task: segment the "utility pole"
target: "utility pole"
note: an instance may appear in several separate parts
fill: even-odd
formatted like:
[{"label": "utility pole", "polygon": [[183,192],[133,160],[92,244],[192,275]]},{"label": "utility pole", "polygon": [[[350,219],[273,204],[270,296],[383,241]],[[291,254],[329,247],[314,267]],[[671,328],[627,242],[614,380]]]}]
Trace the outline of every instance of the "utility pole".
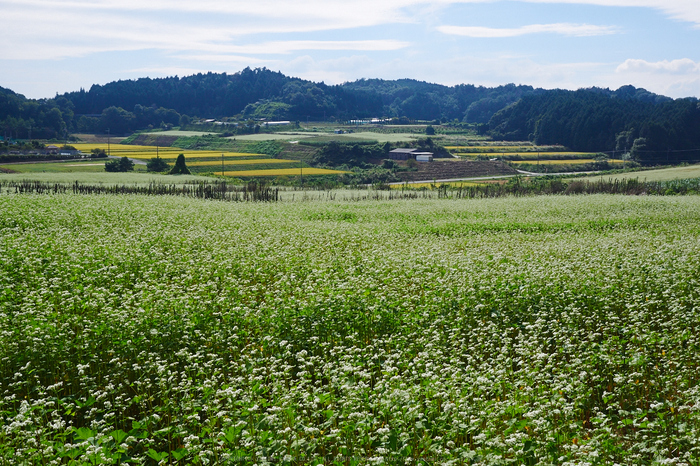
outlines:
[{"label": "utility pole", "polygon": [[224,175],[224,153],[222,152],[221,166],[222,168],[222,178]]},{"label": "utility pole", "polygon": [[107,129],[108,135],[108,156],[111,156],[110,139],[111,134],[110,132],[110,128]]},{"label": "utility pole", "polygon": [[303,191],[303,161],[300,157],[300,175],[301,187]]}]

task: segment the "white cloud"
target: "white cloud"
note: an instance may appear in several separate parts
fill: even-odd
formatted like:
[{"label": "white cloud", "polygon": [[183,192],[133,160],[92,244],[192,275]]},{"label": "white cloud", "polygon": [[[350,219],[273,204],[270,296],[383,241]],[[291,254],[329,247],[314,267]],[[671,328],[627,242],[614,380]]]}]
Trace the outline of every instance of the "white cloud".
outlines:
[{"label": "white cloud", "polygon": [[410,43],[391,39],[367,40],[294,40],[241,44],[240,29],[233,26],[177,24],[171,20],[165,20],[129,17],[121,14],[55,11],[41,11],[31,18],[32,28],[25,27],[24,12],[20,9],[12,8],[5,12],[6,26],[0,29],[0,42],[15,45],[0,48],[0,59],[53,59],[84,56],[98,52],[155,49],[184,52],[201,52],[207,55],[264,54],[286,54],[302,50],[327,50],[390,51],[408,47]]},{"label": "white cloud", "polygon": [[[299,31],[296,27],[300,25],[308,30],[318,30],[376,25],[399,21],[410,21],[403,10],[415,6],[443,6],[452,4],[493,2],[497,0],[339,0],[300,0],[293,2],[286,0],[258,0],[254,2],[237,0],[228,1],[214,0],[148,0],[3,0],[0,5],[20,5],[28,8],[32,11],[55,9],[82,11],[100,11],[163,12],[167,14],[182,12],[193,14],[215,14],[265,18],[271,20],[269,26],[276,28],[285,25],[288,31]],[[585,4],[604,6],[655,8],[676,19],[700,24],[700,3],[696,0],[517,0],[532,3]],[[282,20],[284,25],[274,24],[276,20]]]},{"label": "white cloud", "polygon": [[663,11],[667,15],[677,20],[694,23],[700,27],[700,2],[697,0],[521,0],[530,3],[574,4],[583,4],[616,7],[632,7],[651,8]]},{"label": "white cloud", "polygon": [[654,92],[673,97],[684,97],[690,95],[700,96],[700,63],[687,58],[668,60],[653,62],[640,59],[628,59],[616,68],[613,78],[618,85],[625,84],[631,84],[638,87],[643,87]]},{"label": "white cloud", "polygon": [[[277,0],[240,1],[202,0],[195,2],[187,0],[0,0],[0,9],[3,13],[3,26],[0,30],[0,59],[41,59],[83,56],[102,51],[126,51],[152,49],[205,52],[209,54],[288,53],[301,50],[342,50],[379,51],[396,50],[408,46],[405,42],[358,37],[362,40],[344,41],[302,41],[296,40],[288,44],[265,35],[339,31],[396,23],[426,23],[425,12],[460,3],[501,2],[489,0],[304,0],[293,2]],[[548,33],[576,36],[612,34],[618,31],[615,27],[584,24],[557,23],[531,25],[515,28],[499,28],[443,26],[438,29],[444,33],[474,37],[515,37],[527,34]],[[657,8],[676,18],[700,24],[700,0],[516,0],[534,3],[568,3]],[[250,36],[258,37],[250,46]]]},{"label": "white cloud", "polygon": [[611,26],[600,26],[585,24],[556,23],[554,24],[537,24],[524,26],[517,28],[497,28],[466,26],[441,26],[437,28],[440,32],[451,35],[456,35],[477,38],[507,38],[531,34],[552,33],[570,36],[593,36],[614,34],[618,29]]},{"label": "white cloud", "polygon": [[655,62],[650,62],[639,59],[628,59],[617,67],[616,73],[655,73],[689,75],[700,79],[700,63],[697,63],[690,59],[685,58],[670,61],[666,60]]}]

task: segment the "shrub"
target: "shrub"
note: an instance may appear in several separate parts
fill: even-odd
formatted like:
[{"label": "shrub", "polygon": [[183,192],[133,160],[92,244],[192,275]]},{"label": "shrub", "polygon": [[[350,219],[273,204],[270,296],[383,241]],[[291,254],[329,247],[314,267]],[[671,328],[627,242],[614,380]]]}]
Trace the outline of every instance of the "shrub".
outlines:
[{"label": "shrub", "polygon": [[164,160],[159,157],[151,158],[147,163],[147,172],[164,172],[170,169],[170,166]]},{"label": "shrub", "polygon": [[176,160],[174,167],[170,170],[169,174],[192,174],[186,165],[185,158],[184,154],[181,153]]},{"label": "shrub", "polygon": [[105,171],[110,172],[126,172],[134,170],[134,163],[127,157],[123,157],[119,159],[114,159],[105,163]]}]

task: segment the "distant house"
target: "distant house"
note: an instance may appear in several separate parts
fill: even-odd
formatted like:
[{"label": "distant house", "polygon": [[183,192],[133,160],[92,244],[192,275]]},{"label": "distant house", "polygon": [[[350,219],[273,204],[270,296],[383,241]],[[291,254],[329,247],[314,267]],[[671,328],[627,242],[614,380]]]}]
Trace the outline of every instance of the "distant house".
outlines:
[{"label": "distant house", "polygon": [[429,152],[414,152],[413,154],[415,157],[416,161],[421,162],[432,162],[433,160],[433,153]]},{"label": "distant house", "polygon": [[292,123],[289,121],[271,121],[263,123],[266,126],[284,126],[289,125]]},{"label": "distant house", "polygon": [[418,151],[417,149],[407,148],[396,148],[398,149],[391,150],[388,155],[390,159],[395,160],[406,160],[414,158],[414,153]]},{"label": "distant house", "polygon": [[48,154],[55,155],[59,153],[59,147],[54,145],[48,145],[47,147],[46,145],[45,153]]}]

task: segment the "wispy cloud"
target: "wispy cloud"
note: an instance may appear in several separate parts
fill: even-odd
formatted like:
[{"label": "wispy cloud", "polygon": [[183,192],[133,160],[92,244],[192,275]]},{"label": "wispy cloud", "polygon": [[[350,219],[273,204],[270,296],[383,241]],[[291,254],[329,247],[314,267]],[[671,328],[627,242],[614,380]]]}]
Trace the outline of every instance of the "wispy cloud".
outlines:
[{"label": "wispy cloud", "polygon": [[526,2],[533,3],[570,4],[582,4],[613,7],[627,7],[650,8],[659,10],[671,17],[677,20],[694,23],[700,28],[700,2],[696,0],[521,0]]},{"label": "wispy cloud", "polygon": [[528,25],[517,28],[496,28],[469,26],[452,26],[446,25],[436,28],[441,32],[445,34],[463,36],[475,38],[507,38],[533,34],[551,33],[569,36],[594,36],[614,34],[618,32],[618,28],[611,26],[600,26],[585,24],[557,23],[553,24],[540,24]]},{"label": "wispy cloud", "polygon": [[692,95],[700,96],[700,63],[687,58],[667,60],[653,62],[640,59],[627,59],[615,69],[614,78],[618,84],[630,84],[646,88],[662,94],[677,97]]},{"label": "wispy cloud", "polygon": [[[312,27],[316,30],[331,29],[341,27],[358,27],[382,24],[399,21],[410,21],[404,10],[410,7],[423,5],[436,6],[455,4],[497,2],[498,0],[343,0],[300,0],[293,2],[286,0],[258,0],[254,2],[236,1],[202,0],[195,2],[187,0],[20,0],[3,0],[0,5],[19,5],[33,9],[69,9],[77,11],[100,11],[165,12],[169,13],[180,12],[199,14],[211,13],[225,15],[267,18],[271,20],[282,19],[290,30],[295,30],[296,24],[306,28]],[[603,6],[656,8],[676,19],[700,24],[700,3],[696,0],[515,0],[530,3],[573,4],[583,4]]]},{"label": "wispy cloud", "polygon": [[684,74],[695,75],[695,78],[700,79],[700,63],[687,58],[682,59],[657,61],[658,62],[651,62],[639,59],[628,59],[617,67],[616,73],[654,73],[677,74]]}]

